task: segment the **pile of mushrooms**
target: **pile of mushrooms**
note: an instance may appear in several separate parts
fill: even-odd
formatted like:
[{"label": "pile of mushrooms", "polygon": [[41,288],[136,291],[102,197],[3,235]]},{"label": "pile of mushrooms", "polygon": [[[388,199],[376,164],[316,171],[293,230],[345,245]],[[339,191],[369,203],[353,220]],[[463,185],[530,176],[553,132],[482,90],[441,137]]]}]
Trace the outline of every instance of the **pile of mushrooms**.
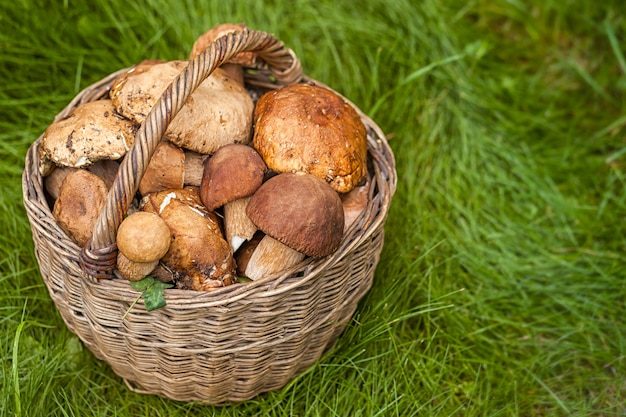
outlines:
[{"label": "pile of mushrooms", "polygon": [[[217,69],[200,85],[169,125],[140,182],[133,205],[117,231],[117,270],[122,277],[134,282],[150,275],[184,289],[207,291],[236,283],[242,277],[254,280],[287,270],[308,258],[326,257],[337,250],[346,231],[368,204],[366,129],[355,109],[340,96],[327,88],[303,83],[255,94],[248,92],[243,83],[243,68],[254,64],[255,54],[245,53]],[[80,247],[87,244],[122,159],[133,144],[137,129],[161,94],[189,61],[152,61],[141,62],[115,80],[107,97],[79,105],[66,117],[51,124],[43,134],[40,153],[40,169],[55,219],[60,228]],[[215,27],[196,40],[190,58],[197,54],[218,36],[242,29],[239,25],[226,24]]]}]

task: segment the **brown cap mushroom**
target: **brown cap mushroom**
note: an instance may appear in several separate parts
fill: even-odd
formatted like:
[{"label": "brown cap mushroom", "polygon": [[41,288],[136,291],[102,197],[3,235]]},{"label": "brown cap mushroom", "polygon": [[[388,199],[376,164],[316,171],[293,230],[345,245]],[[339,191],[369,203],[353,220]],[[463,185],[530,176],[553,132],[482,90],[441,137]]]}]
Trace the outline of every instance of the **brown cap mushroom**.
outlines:
[{"label": "brown cap mushroom", "polygon": [[201,155],[191,151],[186,151],[179,147],[174,145],[168,141],[164,140],[158,144],[139,185],[139,191],[142,196],[155,192],[168,189],[183,188],[184,185],[191,185],[200,186],[204,167]]},{"label": "brown cap mushroom", "polygon": [[66,176],[61,185],[58,196],[53,208],[53,216],[61,229],[65,231],[70,238],[81,247],[85,246],[91,237],[95,223],[106,200],[108,192],[105,182],[98,176],[84,169],[77,169]]},{"label": "brown cap mushroom", "polygon": [[332,188],[341,193],[348,192],[357,185],[366,174],[367,142],[366,129],[355,109],[336,93],[326,88],[309,84],[296,84],[277,89],[264,94],[257,103],[254,116],[255,126],[253,145],[262,157],[269,168],[277,172],[303,172],[312,174],[326,181]]},{"label": "brown cap mushroom", "polygon": [[135,128],[132,122],[121,117],[116,111],[111,100],[103,99],[82,104],[77,107],[66,117],[52,123],[45,131],[42,140],[41,145],[47,159],[57,165],[73,167],[82,167],[90,165],[96,161],[104,159],[120,159],[125,155],[134,141]]},{"label": "brown cap mushroom", "polygon": [[258,153],[250,146],[239,144],[231,144],[218,149],[211,157],[206,160],[200,195],[203,203],[209,210],[213,211],[219,207],[224,207],[224,225],[226,238],[230,245],[234,253],[244,241],[251,239],[257,229],[253,223],[247,218],[246,211],[249,198],[262,184],[267,167]]},{"label": "brown cap mushroom", "polygon": [[[169,125],[163,137],[176,145],[203,154],[212,154],[219,148],[229,143],[249,143],[251,138],[252,122],[254,103],[243,86],[228,76],[223,69],[217,68],[193,93]],[[143,71],[130,72],[121,76],[114,82],[110,96],[118,112],[139,124],[143,122],[146,116],[165,90],[187,65],[188,61],[170,61],[149,66]]]},{"label": "brown cap mushroom", "polygon": [[118,250],[118,269],[125,278],[132,281],[140,280],[149,274],[157,265],[159,261],[168,251],[171,240],[171,234],[166,222],[156,214],[138,211],[127,216],[121,223],[118,229],[116,239]]},{"label": "brown cap mushroom", "polygon": [[230,144],[219,149],[211,157],[206,160],[203,179],[201,185],[201,199],[205,206],[212,211],[231,201],[252,195],[261,185],[267,168],[259,154],[250,146],[239,144]]},{"label": "brown cap mushroom", "polygon": [[[219,38],[233,32],[240,33],[246,26],[242,24],[225,23],[215,26],[198,37],[194,43],[190,55],[190,59],[194,59],[199,54],[206,49]],[[220,66],[234,79],[243,84],[243,70],[242,66],[250,67],[254,65],[256,60],[256,53],[252,52],[241,52]]]},{"label": "brown cap mushroom", "polygon": [[[255,251],[256,252],[268,235],[288,247],[307,256],[317,258],[329,255],[338,249],[343,234],[344,214],[340,197],[328,184],[313,175],[301,173],[297,174],[281,173],[267,180],[253,195],[247,207],[247,215],[258,228],[266,234]],[[290,266],[278,265],[279,256],[269,256],[264,258],[267,264],[273,264],[272,269],[280,270]],[[253,279],[259,278],[250,272],[254,255],[248,263],[246,274]]]},{"label": "brown cap mushroom", "polygon": [[199,195],[198,187],[187,187],[176,190],[166,190],[150,194],[143,199],[141,208],[145,211],[158,214],[167,224],[172,234],[172,241],[168,252],[161,258],[161,262],[173,272],[178,288],[208,291],[212,289],[229,285],[236,282],[234,259],[227,243],[223,237],[217,216],[202,205]]},{"label": "brown cap mushroom", "polygon": [[247,209],[248,216],[259,229],[290,247],[309,256],[317,258],[329,255],[338,249],[343,234],[344,216],[340,197],[327,183],[310,174],[303,174],[281,173],[267,180],[253,195]]}]

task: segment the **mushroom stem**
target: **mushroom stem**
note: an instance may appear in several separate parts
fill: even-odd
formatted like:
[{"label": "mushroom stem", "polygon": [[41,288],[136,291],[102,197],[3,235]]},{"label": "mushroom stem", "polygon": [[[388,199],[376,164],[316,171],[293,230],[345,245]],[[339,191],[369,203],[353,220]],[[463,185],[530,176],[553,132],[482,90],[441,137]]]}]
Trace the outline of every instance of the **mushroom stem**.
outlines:
[{"label": "mushroom stem", "polygon": [[261,239],[249,260],[245,272],[245,276],[253,280],[257,280],[267,275],[275,274],[295,265],[302,261],[306,257],[302,253],[290,248],[272,237],[266,235]]},{"label": "mushroom stem", "polygon": [[144,278],[154,270],[160,262],[158,260],[150,262],[135,262],[128,259],[122,252],[118,252],[117,261],[117,268],[122,276],[129,281],[138,281]]},{"label": "mushroom stem", "polygon": [[234,254],[244,241],[251,240],[257,230],[256,227],[248,217],[246,213],[246,209],[251,197],[245,197],[229,202],[224,205],[224,225],[226,238]]}]

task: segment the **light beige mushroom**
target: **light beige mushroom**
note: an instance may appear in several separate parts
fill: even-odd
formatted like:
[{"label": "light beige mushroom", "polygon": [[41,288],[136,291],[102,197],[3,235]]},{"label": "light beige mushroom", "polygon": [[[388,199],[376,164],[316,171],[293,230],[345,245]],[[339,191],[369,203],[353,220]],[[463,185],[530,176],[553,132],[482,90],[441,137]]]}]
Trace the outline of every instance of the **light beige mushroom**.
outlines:
[{"label": "light beige mushroom", "polygon": [[[254,104],[244,87],[230,77],[223,69],[217,68],[194,92],[172,121],[164,134],[164,138],[181,147],[203,154],[211,154],[221,147],[229,143],[249,143],[251,139],[252,119]],[[144,119],[165,90],[187,65],[188,61],[170,61],[152,65],[139,72],[130,72],[118,77],[111,90],[110,96],[118,112],[128,118],[140,124]]]},{"label": "light beige mushroom", "polygon": [[361,182],[367,171],[367,139],[365,127],[355,109],[340,96],[327,88],[309,84],[296,84],[277,89],[264,94],[257,103],[254,116],[255,124],[253,144],[269,168],[277,172],[303,172],[312,174],[326,181],[332,188],[341,193],[348,192]]},{"label": "light beige mushroom", "polygon": [[134,141],[136,128],[133,123],[117,114],[111,100],[103,99],[82,104],[75,108],[68,116],[49,125],[42,137],[41,146],[46,158],[57,166],[82,167],[90,165],[99,160],[108,159],[117,160],[124,156]]},{"label": "light beige mushroom", "polygon": [[167,190],[150,194],[143,199],[141,207],[144,211],[158,214],[167,224],[172,234],[173,240],[167,253],[162,257],[161,261],[173,274],[178,288],[208,291],[217,288],[233,284],[236,280],[234,259],[228,245],[222,234],[217,216],[202,205],[199,195],[198,187],[187,187],[176,190]]},{"label": "light beige mushroom", "polygon": [[123,277],[131,281],[137,281],[142,279],[152,272],[169,249],[171,241],[171,235],[169,227],[161,217],[154,213],[138,211],[127,216],[121,223],[117,231],[116,240],[118,250],[117,267]]},{"label": "light beige mushroom", "polygon": [[95,223],[106,200],[108,192],[105,182],[98,176],[84,169],[78,169],[68,174],[63,181],[59,190],[59,194],[53,208],[53,215],[59,227],[76,243],[83,248],[91,237]]}]

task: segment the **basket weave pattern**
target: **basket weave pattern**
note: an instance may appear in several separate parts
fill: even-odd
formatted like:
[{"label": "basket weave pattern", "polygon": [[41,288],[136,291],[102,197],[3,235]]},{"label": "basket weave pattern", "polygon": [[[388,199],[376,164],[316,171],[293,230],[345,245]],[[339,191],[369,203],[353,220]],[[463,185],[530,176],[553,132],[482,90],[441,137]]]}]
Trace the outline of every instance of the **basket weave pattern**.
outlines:
[{"label": "basket weave pattern", "polygon": [[[133,391],[158,395],[177,400],[217,404],[247,400],[261,393],[281,388],[319,359],[334,343],[352,317],[359,301],[370,288],[383,244],[385,219],[397,182],[393,155],[380,128],[357,108],[368,131],[370,196],[367,208],[345,234],[339,250],[326,258],[305,261],[283,273],[247,283],[240,283],[211,292],[198,292],[174,289],[166,290],[166,307],[147,312],[141,299],[130,308],[140,295],[123,279],[97,279],[115,257],[115,233],[133,198],[142,175],[158,142],[170,121],[196,87],[218,66],[240,51],[249,50],[257,52],[263,64],[245,76],[248,89],[266,90],[298,82],[320,83],[301,74],[300,65],[292,51],[270,35],[246,29],[240,34],[232,34],[217,41],[190,63],[186,70],[168,89],[138,131],[135,144],[125,158],[94,231],[90,247],[80,248],[59,228],[52,215],[39,170],[40,136],[27,152],[22,182],[24,203],[30,223],[41,275],[57,308],[70,331],[76,334],[96,357],[108,363]],[[108,76],[79,93],[56,118],[64,117],[79,104],[106,97],[114,79],[126,69]]]}]

